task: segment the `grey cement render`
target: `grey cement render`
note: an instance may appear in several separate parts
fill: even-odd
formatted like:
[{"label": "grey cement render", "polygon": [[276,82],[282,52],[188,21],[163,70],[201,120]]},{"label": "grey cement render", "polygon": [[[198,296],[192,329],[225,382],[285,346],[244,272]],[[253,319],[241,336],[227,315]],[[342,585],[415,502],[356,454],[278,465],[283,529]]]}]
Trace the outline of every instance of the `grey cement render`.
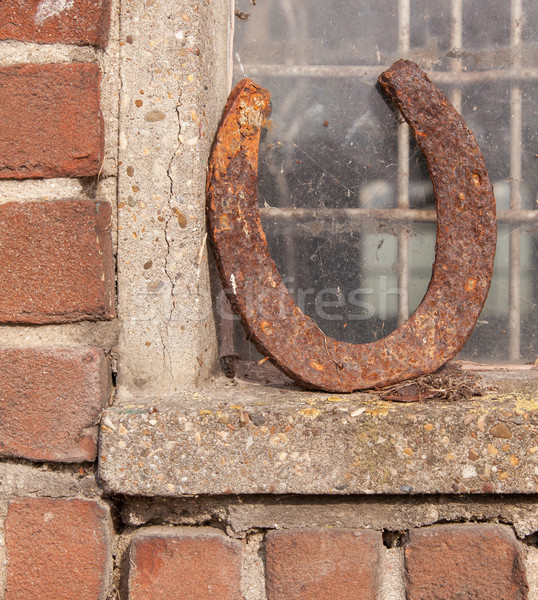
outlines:
[{"label": "grey cement render", "polygon": [[208,154],[227,94],[228,26],[228,0],[201,2],[162,0],[158,2],[123,2],[120,27],[120,100],[118,226],[118,310],[121,326],[119,349],[118,397],[123,399],[172,394],[186,384],[196,384],[208,378],[216,359],[216,338],[211,302],[205,222],[205,185]]}]

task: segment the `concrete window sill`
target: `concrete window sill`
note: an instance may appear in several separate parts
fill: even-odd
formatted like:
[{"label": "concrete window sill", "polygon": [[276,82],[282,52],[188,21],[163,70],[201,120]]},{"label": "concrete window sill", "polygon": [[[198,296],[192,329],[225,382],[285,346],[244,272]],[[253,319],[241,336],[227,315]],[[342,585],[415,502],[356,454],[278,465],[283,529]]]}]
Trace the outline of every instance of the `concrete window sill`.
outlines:
[{"label": "concrete window sill", "polygon": [[437,494],[470,493],[475,494],[538,493],[538,370],[511,373],[489,372],[483,374],[486,386],[495,387],[484,396],[460,402],[427,401],[419,403],[396,403],[380,401],[375,394],[361,393],[342,395],[238,385],[221,378],[205,389],[187,390],[173,400],[114,406],[106,411],[101,422],[99,469],[100,478],[108,493],[148,496],[176,496],[214,494]]}]

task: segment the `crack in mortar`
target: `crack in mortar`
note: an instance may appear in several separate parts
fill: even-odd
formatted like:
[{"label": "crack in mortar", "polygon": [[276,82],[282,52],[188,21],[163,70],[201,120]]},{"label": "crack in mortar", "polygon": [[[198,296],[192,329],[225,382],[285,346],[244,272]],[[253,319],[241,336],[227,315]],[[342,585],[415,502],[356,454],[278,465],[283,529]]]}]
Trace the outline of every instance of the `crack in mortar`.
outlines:
[{"label": "crack in mortar", "polygon": [[172,200],[174,197],[174,181],[172,175],[172,169],[176,154],[181,145],[180,137],[181,133],[181,125],[179,109],[180,105],[179,103],[175,108],[177,123],[177,144],[174,149],[167,168],[167,176],[170,182],[167,202],[170,213],[171,213],[165,221],[164,232],[165,241],[167,248],[167,252],[164,261],[164,269],[171,285],[171,289],[172,305],[170,311],[168,320],[171,321],[173,311],[175,307],[175,291],[176,285],[171,273],[169,270],[169,259],[171,252],[171,247],[168,235],[169,225],[170,221],[173,217],[174,212],[173,211]]},{"label": "crack in mortar", "polygon": [[[164,230],[164,237],[167,249],[164,259],[164,271],[171,285],[171,306],[167,321],[167,325],[172,319],[173,312],[175,307],[175,283],[169,269],[169,259],[171,252],[171,247],[168,235],[169,222],[173,217],[172,213],[165,221]],[[170,194],[168,198],[168,206],[171,211],[172,207],[170,197],[173,196],[173,186],[172,179],[170,175],[171,161],[167,171],[167,174],[170,180]]]},{"label": "crack in mortar", "polygon": [[[175,108],[177,123],[177,144],[174,149],[167,168],[167,176],[169,180],[169,192],[167,202],[170,213],[165,222],[164,227],[164,236],[166,247],[166,254],[164,258],[164,271],[171,285],[171,305],[168,317],[165,323],[167,341],[169,337],[169,330],[175,308],[175,294],[176,284],[170,270],[169,261],[171,254],[171,246],[169,238],[169,224],[174,215],[172,201],[174,197],[174,180],[172,174],[172,169],[176,154],[181,145],[180,137],[181,133],[180,107],[181,103],[181,92]],[[169,391],[172,389],[175,378],[172,367],[172,362],[162,332],[160,332],[161,341],[163,349],[163,358],[171,379]]]},{"label": "crack in mortar", "polygon": [[[174,376],[172,367],[172,363],[171,359],[170,354],[167,349],[167,345],[162,331],[160,327],[158,329],[162,347],[163,362],[171,378],[169,386],[169,392],[173,386],[174,380]],[[169,322],[166,322],[165,326],[166,328],[166,337],[169,338]]]},{"label": "crack in mortar", "polygon": [[[122,146],[121,137],[123,132],[122,127],[125,121],[125,117],[123,109],[124,89],[124,57],[121,48],[118,48],[116,58],[118,63],[117,70],[118,81],[116,115],[118,119],[118,123],[116,141],[116,159],[117,171],[114,176],[116,177],[116,228],[120,222],[119,206],[121,198],[119,167],[122,156],[121,157]],[[115,259],[116,291],[115,297],[116,301],[116,307],[118,310],[118,273],[119,231],[116,231],[114,250]],[[122,15],[120,15],[118,22],[118,41],[122,39],[123,29]]]}]

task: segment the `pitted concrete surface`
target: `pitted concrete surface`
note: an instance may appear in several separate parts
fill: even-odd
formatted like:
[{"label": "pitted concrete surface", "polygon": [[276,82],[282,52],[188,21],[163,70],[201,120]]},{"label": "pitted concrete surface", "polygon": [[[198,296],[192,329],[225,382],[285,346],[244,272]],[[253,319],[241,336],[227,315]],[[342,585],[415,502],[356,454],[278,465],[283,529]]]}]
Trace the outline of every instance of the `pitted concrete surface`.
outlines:
[{"label": "pitted concrete surface", "polygon": [[250,388],[219,382],[205,391],[186,391],[171,401],[118,406],[107,410],[102,420],[99,474],[108,492],[149,496],[175,496],[205,494],[449,494],[538,493],[538,397],[535,372],[528,372],[517,380],[504,381],[484,396],[460,402],[435,401],[405,404],[382,401],[374,394],[336,395],[258,387]]}]

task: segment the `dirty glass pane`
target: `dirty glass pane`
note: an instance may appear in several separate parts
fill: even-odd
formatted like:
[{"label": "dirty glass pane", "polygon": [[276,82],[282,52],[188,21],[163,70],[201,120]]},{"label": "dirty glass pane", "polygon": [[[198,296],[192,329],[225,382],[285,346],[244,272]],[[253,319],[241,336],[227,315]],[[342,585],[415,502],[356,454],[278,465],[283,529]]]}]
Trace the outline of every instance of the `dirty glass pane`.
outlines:
[{"label": "dirty glass pane", "polygon": [[[332,0],[236,0],[233,82],[247,75],[271,91],[273,112],[260,144],[259,198],[263,224],[272,254],[294,299],[327,335],[357,344],[385,336],[419,305],[430,279],[435,247],[435,206],[425,161],[394,110],[376,87],[377,76],[400,57],[410,58],[424,68],[458,108],[473,131],[484,154],[494,187],[500,217],[494,279],[488,301],[474,332],[459,358],[488,362],[528,362],[537,359],[537,280],[538,106],[538,3],[532,0],[455,0],[439,3],[423,0]],[[258,357],[239,331],[235,338],[250,357]],[[411,218],[401,216],[408,208],[413,210]]]}]

